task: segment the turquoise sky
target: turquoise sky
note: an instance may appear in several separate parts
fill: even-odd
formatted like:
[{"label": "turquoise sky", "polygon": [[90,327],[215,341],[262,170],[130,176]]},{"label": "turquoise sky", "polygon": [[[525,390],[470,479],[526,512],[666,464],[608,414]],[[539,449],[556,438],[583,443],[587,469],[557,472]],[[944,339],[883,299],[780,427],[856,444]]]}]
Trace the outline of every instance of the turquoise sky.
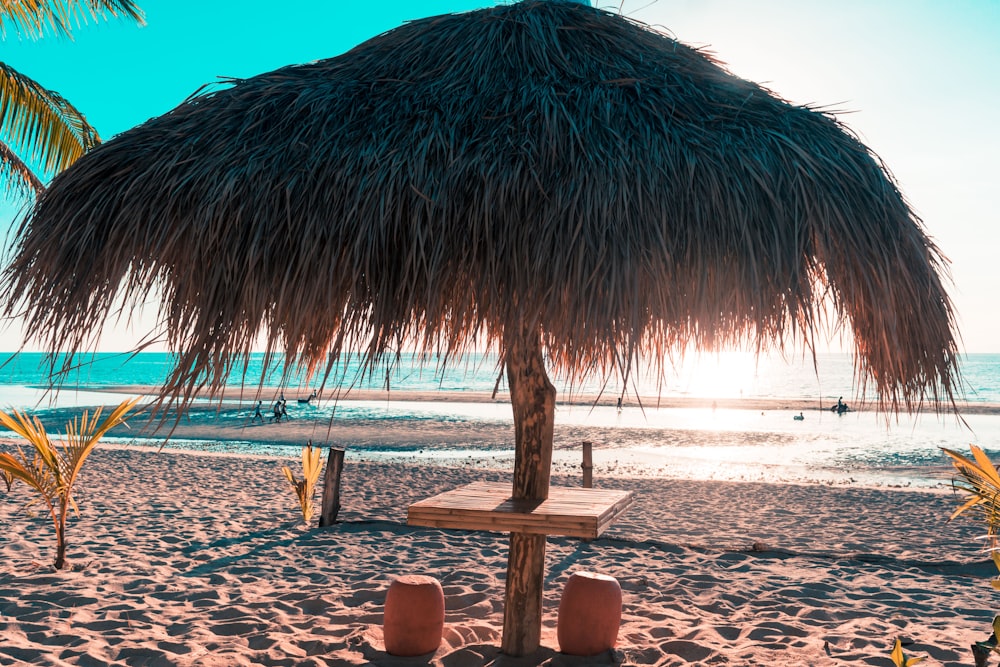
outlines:
[{"label": "turquoise sky", "polygon": [[[760,82],[792,102],[817,104],[851,112],[841,118],[883,158],[933,238],[952,261],[953,295],[967,352],[1000,352],[1000,213],[995,194],[1000,185],[1000,0],[938,2],[915,0],[845,0],[837,3],[821,0],[671,0],[628,2],[597,1],[599,6],[659,27],[685,43],[709,48],[738,75]],[[68,98],[87,115],[104,139],[173,108],[202,85],[221,77],[245,77],[289,64],[335,56],[366,39],[411,19],[490,6],[494,1],[416,0],[409,2],[302,1],[281,6],[255,1],[140,0],[149,24],[142,28],[117,23],[91,24],[76,30],[73,40],[50,38],[28,43],[9,35],[0,46],[0,59]],[[102,349],[126,349],[139,335],[123,326],[107,331]],[[0,349],[17,349],[21,333],[15,324],[0,333]],[[9,206],[0,210],[0,225],[13,217]]]}]

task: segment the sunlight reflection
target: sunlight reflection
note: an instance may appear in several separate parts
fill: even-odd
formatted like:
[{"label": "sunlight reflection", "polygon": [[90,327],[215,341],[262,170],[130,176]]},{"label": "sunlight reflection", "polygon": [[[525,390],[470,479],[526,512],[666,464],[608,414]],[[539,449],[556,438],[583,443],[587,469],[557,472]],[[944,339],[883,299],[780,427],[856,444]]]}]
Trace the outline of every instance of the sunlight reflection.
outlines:
[{"label": "sunlight reflection", "polygon": [[726,352],[713,356],[703,356],[694,360],[678,369],[680,374],[677,380],[677,391],[683,395],[713,398],[742,398],[745,393],[753,393],[759,371],[755,357],[751,353],[739,352]]},{"label": "sunlight reflection", "polygon": [[[624,394],[626,398],[634,398],[637,393],[646,399],[661,396],[726,400],[759,397],[812,398],[820,396],[824,383],[818,378],[810,360],[773,358],[766,356],[759,358],[751,352],[727,351],[713,354],[690,354],[667,366],[661,378],[652,369],[632,375],[624,388],[618,378],[610,378],[606,387],[585,382],[575,386],[568,386],[556,377],[555,383],[560,389],[560,398],[567,398],[569,394],[599,393],[603,387],[603,395],[608,398]],[[851,378],[850,361],[836,358],[835,364],[827,363],[831,370],[824,375]],[[852,389],[838,381],[828,390],[835,395],[850,395]]]}]

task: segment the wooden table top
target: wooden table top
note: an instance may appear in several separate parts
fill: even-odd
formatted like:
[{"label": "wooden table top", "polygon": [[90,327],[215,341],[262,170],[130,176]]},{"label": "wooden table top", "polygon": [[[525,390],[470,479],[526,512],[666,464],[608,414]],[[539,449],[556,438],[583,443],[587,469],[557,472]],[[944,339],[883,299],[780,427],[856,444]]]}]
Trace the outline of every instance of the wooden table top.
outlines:
[{"label": "wooden table top", "polygon": [[571,536],[592,539],[604,532],[633,502],[633,493],[629,491],[570,487],[550,487],[548,500],[541,501],[515,500],[511,498],[511,485],[507,483],[475,482],[415,503],[408,508],[408,524],[428,527]]}]

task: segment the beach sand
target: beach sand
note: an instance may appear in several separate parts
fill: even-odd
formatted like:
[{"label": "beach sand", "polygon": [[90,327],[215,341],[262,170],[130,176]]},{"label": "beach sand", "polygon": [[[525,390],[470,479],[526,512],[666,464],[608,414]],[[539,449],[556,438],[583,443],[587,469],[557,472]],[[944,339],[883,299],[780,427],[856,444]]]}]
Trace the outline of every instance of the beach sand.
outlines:
[{"label": "beach sand", "polygon": [[[499,655],[508,536],[406,526],[408,504],[474,480],[509,481],[509,472],[471,467],[346,461],[339,524],[326,528],[303,525],[297,503],[279,468],[287,464],[296,469],[297,447],[282,457],[175,451],[128,445],[102,445],[87,463],[75,494],[82,514],[67,527],[69,569],[53,570],[54,542],[51,526],[21,484],[0,500],[0,665],[433,665],[444,667],[483,665],[891,665],[888,655],[897,636],[908,643],[907,654],[927,657],[926,665],[972,665],[969,644],[989,636],[995,595],[987,580],[996,572],[980,549],[977,524],[947,520],[958,500],[949,492],[596,476],[595,487],[633,489],[637,502],[600,538],[590,542],[560,537],[548,538],[541,650],[518,660]],[[556,614],[564,581],[577,569],[616,576],[623,589],[623,617],[616,650],[591,658],[572,658],[558,653]],[[386,592],[393,577],[413,573],[437,576],[447,597],[444,642],[433,656],[399,659],[384,652],[381,623]],[[554,484],[580,485],[576,475],[553,477]]]}]

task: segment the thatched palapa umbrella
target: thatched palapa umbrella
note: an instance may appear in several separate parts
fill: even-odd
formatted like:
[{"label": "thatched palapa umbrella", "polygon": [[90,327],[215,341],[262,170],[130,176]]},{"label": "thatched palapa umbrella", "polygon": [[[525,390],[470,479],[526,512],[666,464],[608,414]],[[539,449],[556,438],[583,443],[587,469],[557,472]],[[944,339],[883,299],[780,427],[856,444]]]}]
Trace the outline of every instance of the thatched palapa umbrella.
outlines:
[{"label": "thatched palapa umbrella", "polygon": [[[533,1],[411,22],[329,60],[286,67],[198,96],[100,146],[56,178],[24,221],[5,279],[9,314],[23,314],[33,337],[53,350],[85,350],[112,310],[160,293],[163,303],[159,325],[180,357],[164,393],[185,402],[202,382],[214,391],[243,363],[262,334],[269,350],[318,369],[353,350],[374,368],[405,347],[453,356],[489,346],[499,352],[511,394],[516,434],[513,497],[542,500],[548,494],[555,394],[547,375],[626,374],[639,360],[662,365],[670,351],[738,344],[758,349],[812,344],[831,324],[851,327],[859,384],[876,389],[880,408],[892,411],[952,397],[958,376],[952,308],[940,278],[944,262],[878,159],[831,115],[791,104],[721,68],[710,56],[620,16],[575,3]],[[544,538],[514,533],[511,542],[503,651],[524,654],[538,647]]]}]

